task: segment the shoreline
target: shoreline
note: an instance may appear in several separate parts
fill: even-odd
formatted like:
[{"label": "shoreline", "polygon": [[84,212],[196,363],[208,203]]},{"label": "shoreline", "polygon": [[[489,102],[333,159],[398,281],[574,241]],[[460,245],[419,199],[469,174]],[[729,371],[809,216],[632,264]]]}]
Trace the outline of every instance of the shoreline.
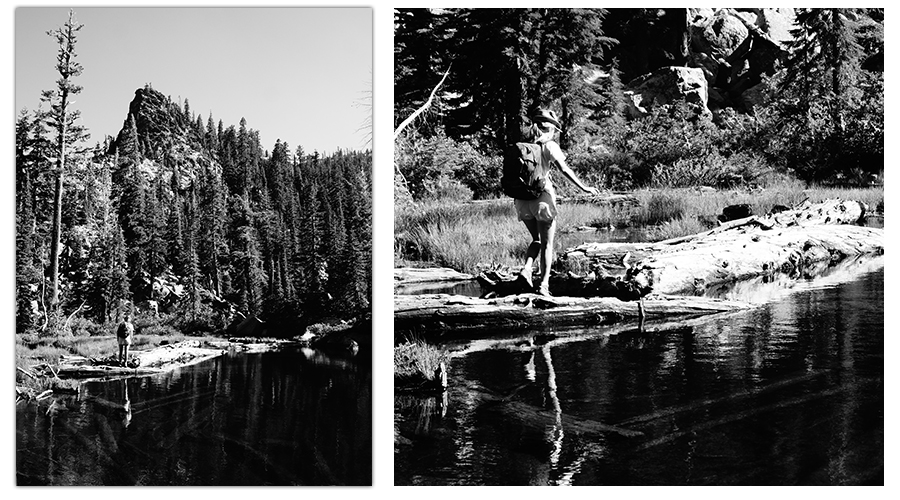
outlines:
[{"label": "shoreline", "polygon": [[208,361],[224,355],[230,352],[257,353],[275,351],[285,347],[307,345],[307,343],[294,340],[266,339],[238,339],[234,340],[224,339],[191,339],[169,344],[159,345],[147,350],[131,352],[129,362],[137,361],[136,366],[126,367],[113,365],[106,360],[74,355],[61,357],[55,368],[46,362],[38,363],[27,368],[17,367],[19,371],[36,380],[42,381],[42,385],[37,388],[22,384],[16,384],[17,402],[37,402],[55,395],[60,396],[80,393],[81,384],[88,382],[115,380],[156,375]]}]

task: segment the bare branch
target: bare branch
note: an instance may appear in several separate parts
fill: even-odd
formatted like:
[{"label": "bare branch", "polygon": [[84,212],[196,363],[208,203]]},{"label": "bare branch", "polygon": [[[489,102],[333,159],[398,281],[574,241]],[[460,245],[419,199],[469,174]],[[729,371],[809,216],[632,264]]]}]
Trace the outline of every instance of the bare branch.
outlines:
[{"label": "bare branch", "polygon": [[434,88],[426,102],[398,126],[394,133],[394,139],[396,140],[399,135],[405,127],[426,110],[431,104],[438,89],[443,83],[449,74],[450,68],[449,66],[442,78]]}]

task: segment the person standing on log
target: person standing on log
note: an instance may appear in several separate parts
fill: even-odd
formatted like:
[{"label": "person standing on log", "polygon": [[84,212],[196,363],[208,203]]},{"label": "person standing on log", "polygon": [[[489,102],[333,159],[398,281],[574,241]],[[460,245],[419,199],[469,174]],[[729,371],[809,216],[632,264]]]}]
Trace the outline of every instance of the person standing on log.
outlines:
[{"label": "person standing on log", "polygon": [[134,326],[131,321],[131,313],[126,313],[122,321],[117,328],[117,338],[119,349],[119,353],[118,357],[120,365],[126,366],[128,355],[128,347],[132,344],[134,331]]},{"label": "person standing on log", "polygon": [[[517,279],[524,281],[528,288],[543,296],[549,296],[549,277],[552,264],[557,212],[555,189],[550,179],[550,167],[555,163],[566,177],[583,191],[595,195],[599,194],[599,189],[584,184],[567,164],[565,155],[555,140],[556,136],[562,129],[556,113],[551,110],[540,109],[531,117],[532,124],[526,130],[522,141],[538,143],[541,147],[541,168],[544,179],[544,190],[537,199],[532,200],[514,199],[518,217],[526,226],[533,240],[527,249],[525,264]],[[536,285],[532,281],[533,264],[540,255],[540,280]]]}]

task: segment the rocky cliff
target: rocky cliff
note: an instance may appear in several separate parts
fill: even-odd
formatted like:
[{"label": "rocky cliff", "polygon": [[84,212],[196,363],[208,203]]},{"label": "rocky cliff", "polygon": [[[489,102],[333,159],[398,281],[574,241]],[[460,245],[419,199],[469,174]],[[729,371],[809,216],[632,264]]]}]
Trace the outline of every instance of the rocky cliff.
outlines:
[{"label": "rocky cliff", "polygon": [[[704,8],[700,9],[642,9],[640,15],[624,19],[625,11],[613,9],[605,25],[610,26],[608,34],[623,42],[610,53],[620,61],[628,97],[632,116],[645,115],[653,106],[667,104],[677,99],[683,99],[697,106],[699,112],[706,115],[723,108],[751,109],[764,96],[766,89],[761,84],[764,75],[772,75],[780,69],[788,54],[785,43],[791,39],[790,30],[796,26],[794,9],[753,8],[743,9],[724,8],[719,9]],[[641,42],[633,38],[639,35],[645,39]],[[654,34],[648,40],[647,33]]]},{"label": "rocky cliff", "polygon": [[118,152],[122,154],[127,135],[130,131],[130,121],[133,116],[137,133],[138,150],[143,158],[139,168],[149,180],[153,180],[161,174],[167,186],[171,186],[171,175],[177,176],[177,186],[181,189],[186,189],[197,177],[202,168],[211,168],[217,172],[221,171],[217,162],[205,151],[202,143],[204,131],[202,126],[192,122],[178,104],[174,103],[171,99],[148,85],[135,91],[135,95],[129,105],[128,112],[121,129],[111,147],[111,153]]}]

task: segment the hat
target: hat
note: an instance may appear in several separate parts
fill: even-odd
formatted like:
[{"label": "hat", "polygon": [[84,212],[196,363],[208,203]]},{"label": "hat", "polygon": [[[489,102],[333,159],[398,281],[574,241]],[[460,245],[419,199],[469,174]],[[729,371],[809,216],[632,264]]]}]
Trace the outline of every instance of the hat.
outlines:
[{"label": "hat", "polygon": [[531,119],[536,123],[549,123],[553,125],[557,130],[561,130],[561,126],[557,116],[555,112],[551,110],[545,109],[539,109]]}]

